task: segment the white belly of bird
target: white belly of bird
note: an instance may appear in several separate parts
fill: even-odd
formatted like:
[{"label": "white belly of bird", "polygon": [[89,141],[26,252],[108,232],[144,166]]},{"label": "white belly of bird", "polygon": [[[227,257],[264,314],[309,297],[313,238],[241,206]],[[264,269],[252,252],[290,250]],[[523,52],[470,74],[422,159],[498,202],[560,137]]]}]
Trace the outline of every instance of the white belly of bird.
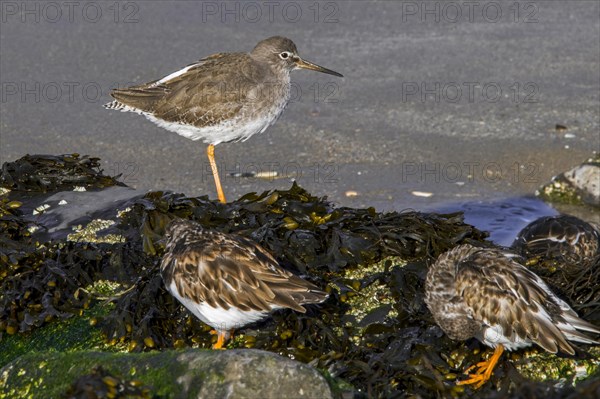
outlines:
[{"label": "white belly of bird", "polygon": [[521,338],[515,333],[513,337],[507,337],[504,332],[501,326],[496,325],[485,328],[483,338],[483,343],[490,347],[495,348],[501,343],[504,347],[504,348],[510,351],[516,350],[521,348],[528,347],[532,345],[532,341],[526,338],[524,339]]},{"label": "white belly of bird", "polygon": [[255,134],[261,133],[276,120],[276,116],[240,121],[242,120],[229,120],[217,125],[200,128],[192,125],[165,121],[150,114],[144,114],[148,120],[165,129],[178,134],[194,141],[200,140],[208,144],[216,145],[223,142],[240,141],[244,141]]},{"label": "white belly of bird", "polygon": [[[213,126],[197,127],[193,125],[175,122],[171,122],[160,119],[149,113],[141,112],[148,120],[165,129],[195,141],[200,140],[208,144],[216,145],[223,142],[240,141],[244,141],[256,134],[262,133],[271,125],[275,123],[285,108],[288,102],[290,94],[288,88],[270,108],[257,112],[253,108],[254,103],[250,102],[243,108],[237,116]],[[251,94],[255,96],[258,94]]]},{"label": "white belly of bird", "polygon": [[233,307],[226,309],[218,307],[212,307],[205,303],[197,303],[181,296],[178,291],[175,283],[171,283],[170,292],[189,310],[201,321],[219,331],[227,331],[240,328],[248,324],[259,321],[267,316],[269,312],[262,312],[253,310],[249,311],[243,311],[237,308]]}]

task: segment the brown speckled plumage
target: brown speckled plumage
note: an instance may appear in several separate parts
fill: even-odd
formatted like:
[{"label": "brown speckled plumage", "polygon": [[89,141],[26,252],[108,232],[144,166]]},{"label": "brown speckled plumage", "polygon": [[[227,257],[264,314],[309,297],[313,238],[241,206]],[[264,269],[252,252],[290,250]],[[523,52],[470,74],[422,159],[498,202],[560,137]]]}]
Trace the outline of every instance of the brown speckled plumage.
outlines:
[{"label": "brown speckled plumage", "polygon": [[161,264],[161,274],[166,286],[173,295],[198,317],[224,335],[229,331],[268,316],[271,311],[282,308],[289,308],[303,313],[307,310],[301,305],[322,302],[327,298],[327,294],[311,283],[281,268],[273,257],[259,245],[244,237],[207,230],[196,222],[185,220],[175,220],[168,225],[166,251]]},{"label": "brown speckled plumage", "polygon": [[533,258],[550,259],[575,264],[589,260],[600,255],[600,231],[598,227],[570,215],[559,215],[539,218],[522,229],[512,246],[515,250],[528,259]]},{"label": "brown speckled plumage", "polygon": [[558,298],[538,276],[519,263],[522,259],[514,253],[492,248],[479,248],[465,243],[441,255],[428,271],[425,287],[425,300],[436,322],[451,339],[462,340],[475,337],[488,346],[496,348],[494,363],[480,367],[480,373],[473,374],[468,383],[482,383],[486,381],[503,349],[513,350],[535,344],[552,353],[562,352],[574,355],[575,350],[570,341],[592,344],[600,343],[578,330],[600,333],[599,328],[581,319],[565,302]]},{"label": "brown speckled plumage", "polygon": [[[194,64],[184,73],[163,83],[155,81],[140,85],[121,89],[114,89],[110,94],[117,102],[151,114],[162,120],[192,125],[199,128],[217,125],[236,116],[252,100],[248,97],[250,85],[258,86],[257,91],[269,89],[271,84],[274,90],[283,90],[284,81],[278,84],[276,73],[266,65],[255,61],[248,53],[219,53],[207,57]],[[255,101],[255,112],[261,112],[262,108],[270,105],[265,97],[262,101]],[[248,63],[252,64],[252,68],[244,68]]]},{"label": "brown speckled plumage", "polygon": [[[466,244],[457,247],[441,255],[429,270],[426,281],[426,302],[437,322],[450,338],[457,339],[477,338],[489,346],[495,347],[499,342],[509,349],[515,349],[536,343],[553,354],[559,350],[571,354],[575,353],[568,340],[590,343],[599,343],[575,329],[600,333],[600,329],[579,318],[573,310],[563,301],[558,298],[539,277],[518,262],[519,257],[515,254],[497,249],[479,248]],[[485,332],[493,326],[500,334],[495,342]]]}]

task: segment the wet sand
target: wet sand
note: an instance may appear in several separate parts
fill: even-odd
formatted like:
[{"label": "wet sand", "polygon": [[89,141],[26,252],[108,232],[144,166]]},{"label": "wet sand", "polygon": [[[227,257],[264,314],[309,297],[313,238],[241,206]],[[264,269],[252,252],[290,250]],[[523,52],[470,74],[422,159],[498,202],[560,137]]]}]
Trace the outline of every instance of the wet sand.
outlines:
[{"label": "wet sand", "polygon": [[[315,195],[326,195],[339,206],[375,206],[378,210],[427,209],[452,201],[483,200],[530,194],[551,177],[578,164],[600,148],[600,23],[597,18],[600,8],[597,2],[478,2],[471,16],[460,1],[443,7],[436,2],[323,2],[316,5],[312,2],[246,3],[240,2],[93,2],[84,10],[83,2],[71,11],[62,4],[61,16],[42,2],[26,2],[29,12],[22,14],[23,2],[3,2],[1,46],[0,162],[11,161],[27,153],[81,153],[101,157],[106,173],[122,173],[124,182],[140,190],[165,189],[216,197],[203,145],[165,131],[137,115],[103,110],[110,88],[149,81],[168,74],[204,56],[220,51],[249,51],[260,39],[277,34],[292,38],[305,58],[345,74],[344,80],[303,70],[292,74],[296,95],[278,122],[266,132],[243,143],[221,144],[216,151],[227,197],[231,200],[247,192],[289,187],[293,178]],[[278,171],[279,179],[229,178],[229,172]]]}]

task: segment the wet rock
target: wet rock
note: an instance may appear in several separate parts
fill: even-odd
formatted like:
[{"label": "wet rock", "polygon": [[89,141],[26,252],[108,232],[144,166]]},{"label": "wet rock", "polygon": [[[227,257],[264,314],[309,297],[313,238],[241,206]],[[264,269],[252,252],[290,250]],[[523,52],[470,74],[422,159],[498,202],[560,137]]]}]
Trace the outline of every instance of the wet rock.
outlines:
[{"label": "wet rock", "polygon": [[[139,354],[115,354],[99,352],[49,353],[39,353],[26,355],[10,363],[0,370],[0,396],[41,398],[62,397],[67,393],[82,389],[82,378],[100,392],[119,386],[132,390],[136,386],[143,386],[138,397],[151,397],[147,391],[159,397],[189,398],[332,398],[332,392],[325,378],[312,367],[265,351],[251,350],[209,351],[211,350],[168,351]],[[101,382],[93,376],[99,372],[102,377]],[[109,370],[110,374],[98,370],[98,366],[103,370]]]},{"label": "wet rock", "polygon": [[[16,190],[6,194],[6,196],[20,203],[18,209],[22,214],[22,219],[29,224],[32,237],[41,242],[53,240],[62,240],[75,233],[81,233],[74,236],[73,241],[102,242],[110,242],[110,240],[100,239],[95,233],[106,229],[116,223],[121,212],[137,199],[143,197],[143,193],[128,187],[116,186],[102,188],[91,188],[84,190],[63,190],[54,192],[40,193],[21,192]],[[95,222],[87,232],[82,232],[90,222]],[[114,241],[119,241],[116,237]]]},{"label": "wet rock", "polygon": [[537,194],[545,200],[551,202],[573,204],[586,204],[595,207],[600,207],[600,154],[589,159],[582,164],[568,171],[554,177],[551,182],[545,185],[538,190]]}]

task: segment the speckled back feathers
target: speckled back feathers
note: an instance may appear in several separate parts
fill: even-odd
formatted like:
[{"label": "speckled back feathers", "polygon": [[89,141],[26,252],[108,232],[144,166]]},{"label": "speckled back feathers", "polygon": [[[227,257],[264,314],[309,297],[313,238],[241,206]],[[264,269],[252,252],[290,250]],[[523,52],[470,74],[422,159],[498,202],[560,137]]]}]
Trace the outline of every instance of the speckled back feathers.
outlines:
[{"label": "speckled back feathers", "polygon": [[243,311],[269,312],[278,308],[290,308],[305,313],[304,304],[319,303],[327,299],[327,294],[311,283],[281,268],[272,256],[257,244],[241,236],[206,230],[197,223],[185,220],[176,220],[171,223],[167,230],[167,242],[166,251],[161,266],[161,273],[167,287],[176,287],[178,295],[195,303],[204,304],[214,308],[227,310],[233,308]]},{"label": "speckled back feathers", "polygon": [[497,249],[474,247],[470,245],[461,245],[441,255],[429,269],[426,281],[426,302],[436,321],[449,337],[455,339],[464,339],[475,337],[491,347],[502,344],[509,350],[527,346],[536,343],[546,350],[553,353],[560,351],[573,355],[574,349],[568,341],[575,341],[593,344],[600,343],[577,330],[600,333],[599,328],[579,318],[573,310],[563,301],[557,297],[539,277],[519,263],[520,258],[515,254]]}]

